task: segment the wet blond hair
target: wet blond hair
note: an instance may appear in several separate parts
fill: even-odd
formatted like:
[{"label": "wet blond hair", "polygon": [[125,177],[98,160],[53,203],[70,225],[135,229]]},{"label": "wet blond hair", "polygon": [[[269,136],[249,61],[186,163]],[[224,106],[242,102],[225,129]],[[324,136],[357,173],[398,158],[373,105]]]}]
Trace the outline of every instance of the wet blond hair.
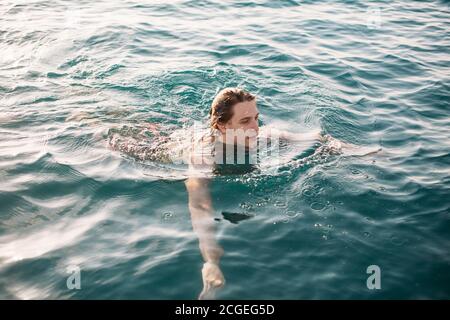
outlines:
[{"label": "wet blond hair", "polygon": [[215,97],[211,105],[210,112],[209,111],[210,117],[211,128],[218,129],[218,123],[226,123],[232,118],[233,114],[233,106],[241,102],[249,101],[253,101],[256,97],[250,93],[240,88],[225,88],[220,91]]}]

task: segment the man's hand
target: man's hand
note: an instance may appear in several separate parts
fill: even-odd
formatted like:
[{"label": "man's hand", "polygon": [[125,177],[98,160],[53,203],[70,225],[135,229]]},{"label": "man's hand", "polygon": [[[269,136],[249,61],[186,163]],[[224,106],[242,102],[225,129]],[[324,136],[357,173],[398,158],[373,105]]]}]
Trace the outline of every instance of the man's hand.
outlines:
[{"label": "man's hand", "polygon": [[199,300],[207,300],[214,299],[216,290],[223,286],[225,284],[225,280],[222,272],[217,264],[211,262],[207,262],[203,264],[202,272],[203,284],[204,286],[202,291],[199,296]]}]

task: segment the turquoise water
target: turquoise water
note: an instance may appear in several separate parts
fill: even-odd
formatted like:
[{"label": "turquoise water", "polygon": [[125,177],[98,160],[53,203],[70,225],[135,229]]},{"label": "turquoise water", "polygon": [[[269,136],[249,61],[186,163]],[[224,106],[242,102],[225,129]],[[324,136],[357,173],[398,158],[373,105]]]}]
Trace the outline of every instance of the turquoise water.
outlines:
[{"label": "turquoise water", "polygon": [[[166,127],[188,127],[195,121],[205,121],[214,93],[226,86],[241,86],[257,94],[262,122],[286,129],[319,128],[341,141],[383,150],[375,155],[360,158],[342,154],[319,161],[292,162],[272,168],[269,174],[222,175],[213,180],[211,187],[220,243],[226,251],[220,263],[227,282],[217,299],[383,299],[398,298],[450,299],[450,143],[449,98],[450,60],[449,2],[441,1],[326,1],[320,3],[313,1],[172,1],[168,4],[156,1],[5,1],[0,6],[0,298],[107,299],[196,299],[202,287],[201,272],[202,260],[191,224],[182,170],[135,160],[108,149],[103,133],[113,126],[138,127],[151,122]],[[381,270],[381,290],[369,290],[366,285],[368,265],[378,265]],[[81,290],[67,289],[67,269],[75,265],[81,269]],[[230,224],[230,213],[240,213],[249,218]],[[300,160],[306,155],[295,151],[293,159]]]}]

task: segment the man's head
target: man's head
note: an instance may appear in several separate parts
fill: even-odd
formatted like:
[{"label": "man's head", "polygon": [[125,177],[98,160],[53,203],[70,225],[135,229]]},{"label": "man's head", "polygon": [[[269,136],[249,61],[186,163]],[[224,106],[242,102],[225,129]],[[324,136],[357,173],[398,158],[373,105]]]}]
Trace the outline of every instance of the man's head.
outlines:
[{"label": "man's head", "polygon": [[255,140],[259,130],[258,118],[259,114],[256,104],[256,97],[253,95],[239,88],[225,88],[217,94],[212,103],[210,111],[211,127],[218,130],[225,137],[227,132],[232,132],[236,136],[241,137],[244,132],[246,145],[248,145],[248,140]]}]

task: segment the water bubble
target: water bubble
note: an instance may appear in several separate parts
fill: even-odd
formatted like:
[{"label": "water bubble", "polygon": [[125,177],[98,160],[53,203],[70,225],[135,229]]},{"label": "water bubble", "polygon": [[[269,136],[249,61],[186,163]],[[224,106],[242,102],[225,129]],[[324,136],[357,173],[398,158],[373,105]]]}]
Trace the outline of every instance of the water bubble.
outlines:
[{"label": "water bubble", "polygon": [[301,215],[303,213],[299,212],[298,212],[290,210],[286,212],[286,215],[290,218],[292,219]]},{"label": "water bubble", "polygon": [[254,209],[254,205],[250,203],[246,202],[241,202],[239,206],[243,209],[249,211],[253,211]]},{"label": "water bubble", "polygon": [[165,221],[169,221],[173,219],[174,215],[172,212],[164,212],[162,215],[162,220]]},{"label": "water bubble", "polygon": [[318,202],[314,202],[309,206],[314,210],[319,211],[323,210],[326,206],[324,203]]},{"label": "water bubble", "polygon": [[273,223],[273,224],[284,223],[289,223],[290,221],[290,219],[289,218],[285,216],[280,216],[282,217],[277,217]]},{"label": "water bubble", "polygon": [[276,202],[275,200],[274,206],[281,208],[283,208],[287,207],[287,205],[285,201],[277,200]]},{"label": "water bubble", "polygon": [[408,241],[406,240],[395,236],[391,236],[390,238],[390,242],[395,245],[398,246],[402,246]]},{"label": "water bubble", "polygon": [[308,189],[304,189],[302,192],[302,195],[308,197],[314,196],[313,195],[313,194],[312,190]]},{"label": "water bubble", "polygon": [[288,217],[285,217],[281,218],[281,220],[282,223],[286,223],[290,222],[290,219]]}]

